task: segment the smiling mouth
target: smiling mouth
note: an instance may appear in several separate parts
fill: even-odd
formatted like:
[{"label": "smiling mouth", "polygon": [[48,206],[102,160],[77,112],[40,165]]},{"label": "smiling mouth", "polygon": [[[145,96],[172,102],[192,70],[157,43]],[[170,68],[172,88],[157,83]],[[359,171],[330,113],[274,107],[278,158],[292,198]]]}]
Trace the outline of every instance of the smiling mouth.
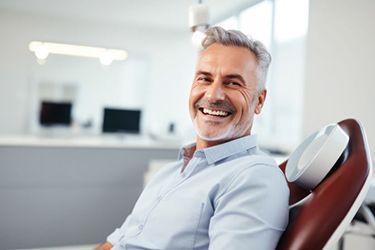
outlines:
[{"label": "smiling mouth", "polygon": [[206,108],[199,108],[200,111],[205,115],[209,115],[219,117],[226,117],[232,114],[233,113],[225,111],[219,110],[214,110]]}]

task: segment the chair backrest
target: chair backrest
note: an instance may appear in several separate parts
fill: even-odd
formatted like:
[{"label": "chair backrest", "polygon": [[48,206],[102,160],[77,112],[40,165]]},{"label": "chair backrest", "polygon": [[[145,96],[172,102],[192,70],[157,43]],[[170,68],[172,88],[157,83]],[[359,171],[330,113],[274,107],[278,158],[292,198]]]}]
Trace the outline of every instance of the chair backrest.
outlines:
[{"label": "chair backrest", "polygon": [[[312,191],[307,191],[292,183],[288,183],[290,190],[290,199],[289,203],[293,204],[303,198],[307,199],[302,204],[291,208],[290,213],[289,223],[278,244],[277,249],[282,250],[287,250],[330,249],[339,239],[342,235],[362,203],[369,188],[372,170],[370,154],[365,133],[359,122],[353,119],[347,119],[338,123],[343,130],[349,135],[349,143],[342,155],[325,179]],[[287,160],[279,166],[284,172]]]}]

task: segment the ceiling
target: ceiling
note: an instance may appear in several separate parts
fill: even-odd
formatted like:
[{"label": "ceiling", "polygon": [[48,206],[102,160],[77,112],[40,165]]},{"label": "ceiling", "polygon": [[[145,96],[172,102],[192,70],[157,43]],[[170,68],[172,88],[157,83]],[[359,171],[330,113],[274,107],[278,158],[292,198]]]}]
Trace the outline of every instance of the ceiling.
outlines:
[{"label": "ceiling", "polygon": [[[116,0],[24,0],[0,0],[0,9],[7,11],[14,11],[33,14],[73,19],[96,20],[94,21],[112,22],[165,29],[178,30],[182,30],[188,28],[188,10],[189,6],[198,2],[198,0]],[[234,12],[251,5],[257,0],[207,0],[202,2],[209,6],[210,12],[210,22],[213,23],[230,15]]]}]

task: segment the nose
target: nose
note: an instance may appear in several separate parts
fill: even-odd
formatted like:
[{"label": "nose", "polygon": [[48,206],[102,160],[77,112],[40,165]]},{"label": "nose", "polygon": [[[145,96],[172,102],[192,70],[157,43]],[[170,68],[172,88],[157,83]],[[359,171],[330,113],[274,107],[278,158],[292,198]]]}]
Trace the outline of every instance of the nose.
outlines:
[{"label": "nose", "polygon": [[209,102],[215,103],[215,102],[219,101],[223,101],[225,98],[225,92],[222,85],[220,81],[216,80],[210,84],[207,88],[206,92],[206,96]]}]

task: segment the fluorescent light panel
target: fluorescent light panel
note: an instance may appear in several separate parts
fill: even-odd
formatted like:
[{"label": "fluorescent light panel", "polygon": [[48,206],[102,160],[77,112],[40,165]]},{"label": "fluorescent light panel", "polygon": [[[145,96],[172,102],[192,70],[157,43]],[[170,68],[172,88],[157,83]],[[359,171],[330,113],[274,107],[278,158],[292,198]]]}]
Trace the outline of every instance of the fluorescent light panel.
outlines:
[{"label": "fluorescent light panel", "polygon": [[73,56],[96,58],[110,57],[113,60],[123,60],[127,59],[128,55],[127,51],[115,49],[109,49],[96,47],[76,45],[69,44],[55,43],[35,41],[31,41],[29,45],[29,49],[34,52],[38,51],[40,47],[44,46],[50,54],[57,54]]}]

